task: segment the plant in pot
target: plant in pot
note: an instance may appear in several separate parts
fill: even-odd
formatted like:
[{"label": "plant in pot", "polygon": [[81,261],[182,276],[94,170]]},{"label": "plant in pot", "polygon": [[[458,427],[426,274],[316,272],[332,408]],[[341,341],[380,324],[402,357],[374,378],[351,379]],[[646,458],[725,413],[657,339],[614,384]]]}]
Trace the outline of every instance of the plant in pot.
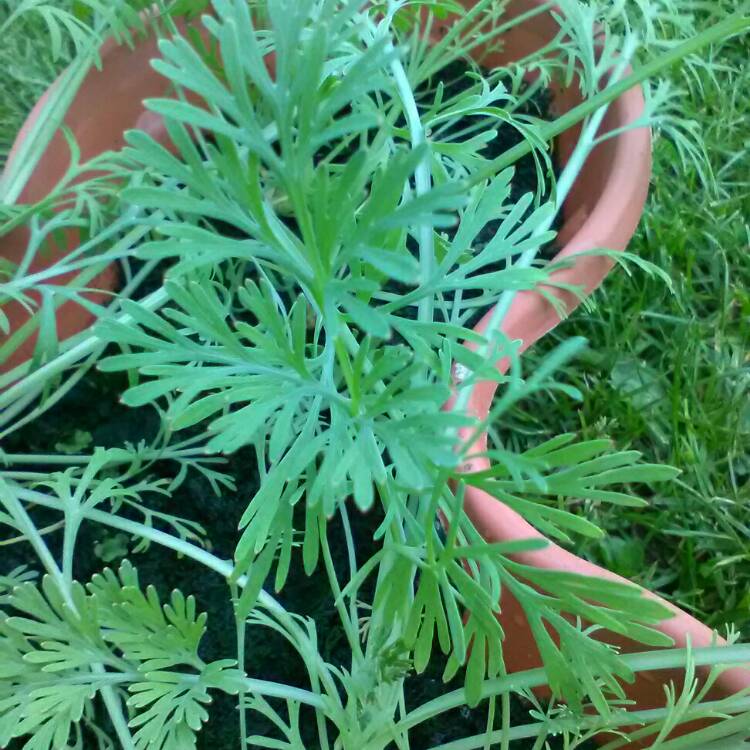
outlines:
[{"label": "plant in pot", "polygon": [[[578,747],[595,736],[612,747],[655,742],[667,749],[747,737],[750,648],[738,644],[673,648],[674,608],[592,567],[582,573],[566,557],[556,566],[538,558],[555,545],[598,530],[566,504],[580,498],[634,505],[638,484],[668,480],[674,472],[599,441],[578,443],[563,435],[524,453],[487,448],[482,435],[518,399],[542,389],[577,396],[554,373],[584,342],[563,343],[535,372],[524,372],[519,354],[599,282],[635,227],[648,180],[648,124],[658,99],[643,100],[633,86],[686,55],[747,25],[734,17],[640,65],[636,59],[639,23],[619,5],[467,3],[216,0],[197,26],[178,26],[168,12],[160,17],[157,96],[143,113],[140,94],[111,132],[132,126],[121,152],[95,153],[48,196],[12,210],[6,228],[25,227],[31,240],[2,288],[7,299],[28,304],[38,335],[34,358],[3,375],[1,520],[6,533],[0,586],[0,747],[164,747],[385,748]],[[56,304],[72,297],[98,324],[63,342],[54,327]],[[89,279],[116,261],[122,266],[122,287],[108,308],[89,298]],[[140,57],[138,44],[116,71],[139,77],[155,52],[153,37]],[[31,261],[44,251],[51,276],[74,272],[57,286],[30,273]],[[659,706],[649,703],[665,672],[678,678]],[[601,174],[631,157],[631,178]],[[563,217],[552,262],[535,260],[554,246],[556,216]],[[592,222],[604,209],[615,229]]]}]

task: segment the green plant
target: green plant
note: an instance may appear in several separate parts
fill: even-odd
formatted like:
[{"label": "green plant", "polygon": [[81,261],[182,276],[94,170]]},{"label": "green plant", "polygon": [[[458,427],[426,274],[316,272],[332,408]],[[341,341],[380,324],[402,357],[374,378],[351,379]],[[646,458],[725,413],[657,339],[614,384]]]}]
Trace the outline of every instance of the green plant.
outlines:
[{"label": "green plant", "polygon": [[[534,262],[569,188],[593,146],[606,106],[619,92],[748,24],[734,15],[707,30],[663,51],[651,23],[671,8],[668,3],[640,3],[641,16],[618,4],[560,3],[563,33],[548,52],[502,71],[473,71],[462,93],[450,94],[432,79],[444,66],[505,31],[502,4],[482,0],[455,21],[457,31],[430,45],[421,26],[457,11],[450,2],[364,4],[329,0],[217,0],[203,22],[211,41],[176,34],[168,12],[155,24],[171,31],[154,66],[176,85],[177,98],[151,101],[148,107],[164,116],[177,156],[140,131],[128,133],[126,150],[74,167],[50,197],[37,206],[13,206],[23,173],[7,184],[4,233],[23,223],[31,227],[30,258],[62,227],[86,225],[85,240],[41,275],[8,268],[1,294],[34,305],[31,291],[47,291],[26,333],[40,329],[34,361],[1,377],[2,435],[11,436],[63,398],[91,368],[127,374],[126,405],[158,410],[160,427],[153,441],[90,454],[3,454],[0,522],[32,546],[46,574],[38,584],[19,568],[1,580],[0,746],[21,735],[29,748],[55,748],[81,740],[85,727],[107,748],[98,697],[122,748],[193,748],[213,693],[238,695],[238,743],[301,749],[302,706],[314,713],[320,748],[409,748],[409,729],[457,705],[488,701],[487,732],[449,745],[461,749],[563,734],[569,748],[604,729],[645,722],[647,737],[695,716],[722,717],[716,737],[737,737],[748,720],[747,695],[712,704],[690,679],[695,664],[744,664],[749,647],[622,656],[595,639],[576,617],[649,645],[670,646],[653,626],[667,613],[633,587],[538,571],[515,562],[511,556],[540,542],[486,545],[461,507],[466,484],[480,484],[554,538],[600,537],[599,528],[565,509],[567,500],[588,497],[624,506],[640,504],[631,483],[664,481],[675,473],[597,440],[577,443],[567,434],[525,451],[498,453],[498,468],[481,475],[462,475],[461,428],[485,429],[463,412],[469,388],[479,380],[500,378],[492,363],[506,355],[513,361],[491,419],[505,415],[516,401],[541,391],[578,395],[554,374],[584,344],[579,338],[564,342],[526,376],[513,343],[469,327],[475,312],[499,299],[497,323],[516,291],[544,284],[550,268]],[[191,597],[175,591],[164,605],[128,561],[83,583],[73,577],[82,524],[95,523],[197,561],[227,580],[237,631],[237,653],[206,662],[198,651],[207,624]],[[236,479],[219,472],[221,456],[250,446],[260,487],[248,500],[232,561],[212,553],[199,526],[154,508],[154,495],[171,493],[194,472],[202,473],[219,493]],[[351,658],[346,664],[329,664],[321,655],[315,623],[286,610],[267,589],[282,590],[293,564],[325,571]],[[113,260],[126,269],[126,287],[100,316],[95,332],[61,344],[51,321],[61,299],[85,300],[86,283]],[[297,652],[309,678],[310,690],[247,676],[247,630],[279,632]],[[542,77],[578,74],[585,104],[550,124],[519,114],[524,71],[534,67]],[[546,668],[508,678],[504,671],[502,631],[495,617],[505,590],[515,594],[532,623]],[[654,665],[688,667],[685,690],[665,708],[635,717],[620,705],[620,680]],[[349,532],[343,535],[351,566],[344,581],[333,565],[328,528],[335,515],[347,530],[351,503],[360,511],[381,512],[377,552],[361,561]],[[462,669],[464,688],[407,711],[403,690],[408,673],[424,671],[438,649],[448,656],[446,678]],[[509,727],[508,692],[529,690],[549,683],[556,698],[528,727]],[[558,180],[552,178],[547,143],[577,119],[585,121],[579,145]],[[541,188],[517,201],[509,201],[513,161],[528,151],[536,155]],[[523,132],[524,143],[492,161],[481,153],[502,120]],[[92,54],[102,32],[98,5],[86,3],[77,60]],[[55,556],[33,516],[40,507],[63,514],[61,552]],[[166,261],[165,283],[145,297],[139,291],[146,277]],[[276,738],[253,737],[252,717],[258,713],[277,726]],[[80,273],[67,287],[48,288],[44,280],[66,270]],[[662,87],[644,117],[645,123],[669,97]],[[597,22],[612,32],[596,56]],[[471,373],[456,386],[451,376],[453,362]],[[169,480],[156,475],[163,464],[179,467]],[[94,165],[104,174],[73,184]],[[477,120],[469,135],[458,126],[468,116]],[[455,386],[456,408],[441,410]],[[638,63],[639,44],[654,56]],[[684,747],[684,740],[665,740],[661,747]],[[490,241],[476,240],[490,223]]]}]

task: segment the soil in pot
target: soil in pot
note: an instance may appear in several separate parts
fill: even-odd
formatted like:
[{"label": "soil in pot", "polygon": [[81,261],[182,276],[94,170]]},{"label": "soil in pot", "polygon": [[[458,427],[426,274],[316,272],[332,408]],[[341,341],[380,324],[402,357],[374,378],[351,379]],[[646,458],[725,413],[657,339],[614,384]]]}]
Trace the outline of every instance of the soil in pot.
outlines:
[{"label": "soil in pot", "polygon": [[[175,587],[196,597],[199,611],[208,612],[208,632],[202,643],[201,656],[207,660],[234,658],[236,645],[234,621],[227,586],[219,575],[188,559],[178,559],[173,552],[154,543],[145,552],[133,553],[131,541],[125,536],[87,522],[80,532],[74,574],[83,583],[104,566],[116,567],[125,556],[137,567],[142,587],[153,584],[164,602]],[[9,453],[88,452],[92,446],[114,447],[153,438],[158,428],[158,415],[151,408],[130,409],[119,403],[119,395],[127,384],[125,378],[91,371],[44,419],[11,435],[3,447]],[[205,528],[212,550],[221,557],[231,557],[237,538],[238,521],[258,484],[253,450],[242,450],[231,456],[221,470],[235,477],[237,492],[226,491],[217,499],[205,478],[193,472],[170,499],[156,494],[144,498],[150,507],[200,523]],[[332,664],[348,665],[351,654],[336,613],[325,574],[321,568],[309,578],[302,571],[301,552],[296,550],[289,580],[279,598],[289,610],[312,617],[316,621],[323,657]],[[267,630],[249,629],[246,647],[248,672],[253,676],[307,688],[299,658],[281,637]],[[478,710],[460,709],[417,727],[410,736],[412,750],[422,750],[486,730],[486,710]],[[215,693],[209,721],[199,735],[198,748],[209,750],[237,747],[238,725],[234,698]],[[423,675],[409,675],[406,690],[409,709],[462,685],[461,672],[447,685],[440,679],[446,662],[436,647],[431,665]],[[372,537],[382,518],[377,510],[364,515],[349,509],[360,564],[378,549]],[[7,529],[2,529],[2,573],[23,565],[38,571],[39,564],[29,544],[8,542]],[[338,517],[331,522],[329,535],[335,566],[343,579],[348,569],[345,545],[336,542],[343,536]],[[262,736],[277,736],[272,726],[263,717],[249,714],[250,733]],[[313,720],[303,714],[303,741],[310,750],[319,746]],[[60,521],[59,514],[37,508],[31,511],[39,528]],[[512,723],[520,725],[530,721],[526,707],[515,696],[512,701]],[[58,529],[45,537],[54,553],[60,550],[61,533]],[[173,477],[174,465],[156,464],[158,476]],[[513,750],[531,749],[533,739],[512,743]],[[552,738],[548,741],[554,750],[563,746]],[[10,744],[12,750],[21,749],[23,742]],[[108,726],[105,716],[99,716],[102,726]]]},{"label": "soil in pot", "polygon": [[[435,76],[416,91],[417,102],[427,107],[434,102],[436,89],[439,83],[443,84],[443,102],[470,88],[476,81],[469,76],[478,67],[465,60],[459,59],[442,68]],[[529,154],[516,161],[509,199],[510,206],[527,193],[536,194],[539,184],[536,160]],[[523,135],[514,126],[504,122],[496,121],[491,125],[497,132],[496,137],[487,143],[481,154],[489,160],[493,160],[523,141]],[[553,119],[551,92],[547,89],[538,89],[513,113],[516,117],[525,116],[548,120]],[[502,223],[502,219],[495,219],[487,223],[476,238],[475,247],[479,250],[492,239]],[[477,118],[466,116],[458,119],[447,134],[454,134],[458,142],[470,136],[458,135],[477,125]],[[540,247],[536,262],[543,263],[552,260],[560,249],[554,240]],[[512,256],[507,260],[500,260],[477,271],[473,275],[486,274],[504,270],[512,262],[517,260],[519,256]],[[386,292],[407,294],[414,288],[392,280],[385,287]],[[469,327],[476,325],[486,311],[486,307],[478,307],[465,323]],[[555,180],[559,177],[560,169],[554,149],[551,154],[552,169]],[[480,290],[465,290],[463,296],[464,302],[481,295]],[[419,251],[416,241],[409,237],[407,245],[416,258]],[[412,307],[402,311],[400,315],[416,317],[417,307]],[[563,217],[560,211],[554,221],[552,229],[559,230]],[[451,240],[456,230],[449,229],[444,232]],[[526,218],[534,209],[533,203],[522,218]],[[489,75],[489,70],[479,67],[479,71],[485,76]],[[509,78],[505,82],[508,90],[512,90],[511,82]],[[545,187],[548,195],[550,187],[548,179]]]},{"label": "soil in pot", "polygon": [[[443,83],[443,101],[461,94],[477,82],[469,75],[476,69],[485,77],[490,75],[490,71],[482,66],[473,65],[461,58],[447,65],[423,86],[424,93],[418,91],[427,102],[432,102],[437,84]],[[511,183],[510,203],[516,203],[525,193],[535,193],[538,187],[537,167],[533,156],[529,154],[523,157],[514,164],[514,177]],[[504,121],[494,121],[492,126],[497,132],[496,137],[487,143],[481,153],[485,159],[494,160],[522,142],[525,138],[518,129]],[[552,94],[549,89],[541,88],[529,96],[513,113],[514,117],[531,117],[546,121],[554,120]],[[487,224],[478,237],[479,243],[485,243],[492,238],[501,224],[501,220],[493,220]],[[448,132],[459,133],[477,123],[477,117],[461,117]],[[543,260],[551,260],[557,250],[555,243],[550,243],[541,250],[539,257]],[[555,180],[559,175],[559,167],[554,148],[550,154]],[[500,80],[510,92],[513,88],[511,77],[505,77]],[[524,85],[519,93],[522,97],[528,95],[528,91]],[[558,229],[562,217],[557,217],[554,229]]]}]

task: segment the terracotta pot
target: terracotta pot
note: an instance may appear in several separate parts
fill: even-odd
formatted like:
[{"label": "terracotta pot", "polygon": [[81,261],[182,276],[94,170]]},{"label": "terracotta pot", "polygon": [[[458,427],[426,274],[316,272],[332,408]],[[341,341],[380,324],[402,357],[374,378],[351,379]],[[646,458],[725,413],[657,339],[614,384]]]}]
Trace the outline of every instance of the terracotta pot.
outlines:
[{"label": "terracotta pot", "polygon": [[[145,110],[143,99],[167,95],[171,84],[151,68],[150,60],[158,55],[156,38],[152,35],[138,40],[135,51],[109,38],[100,50],[102,70],[92,69],[86,77],[65,117],[65,123],[74,136],[81,150],[80,159],[84,162],[109,150],[120,150],[124,145],[124,131],[137,127],[148,130],[159,140],[166,141],[166,135],[158,117]],[[64,175],[70,164],[70,152],[62,132],[58,131],[42,156],[18,200],[19,204],[35,203],[45,198]],[[76,302],[66,302],[58,308],[56,317],[59,339],[63,340],[84,330],[93,323],[94,315]],[[29,233],[24,226],[0,237],[0,257],[17,263],[22,259],[28,243]],[[59,84],[59,78],[38,101],[18,134],[8,157],[6,171],[18,156],[18,152],[39,117],[46,102]],[[114,264],[103,270],[88,286],[93,290],[87,297],[96,303],[104,303],[117,286],[118,272]],[[66,233],[64,247],[46,247],[44,253],[38,253],[30,270],[35,273],[49,267],[78,243],[78,232],[71,230]],[[33,332],[0,366],[0,372],[7,372],[31,358],[37,337]],[[29,313],[19,304],[11,302],[2,307],[9,319],[12,333],[19,330],[29,319]],[[62,274],[48,280],[49,285],[63,286],[75,278],[75,273]],[[30,295],[38,302],[38,294]]]},{"label": "terracotta pot", "polygon": [[[558,237],[562,249],[555,259],[569,258],[579,252],[599,248],[624,250],[634,233],[645,206],[651,172],[651,141],[649,129],[632,129],[598,146],[588,160],[564,206],[564,221]],[[465,510],[488,543],[544,537],[512,509],[479,489],[466,488]],[[522,352],[561,321],[553,306],[537,290],[518,293],[501,326],[508,339],[522,341]],[[541,659],[520,604],[507,594],[503,594],[501,621],[509,646],[504,653],[509,673],[541,666]],[[526,56],[551,41],[559,28],[551,13],[547,12],[521,24],[504,36],[504,51],[478,57],[488,66],[498,65]],[[566,571],[613,580],[625,580],[550,542],[544,549],[515,556],[519,562],[545,569]],[[665,705],[664,687],[672,679],[679,688],[683,684],[681,671],[640,672],[634,684],[624,686],[627,694],[641,710]],[[712,630],[677,607],[667,604],[675,615],[661,623],[659,628],[673,639],[676,647],[706,647],[715,642]],[[612,259],[588,256],[577,259],[572,266],[553,274],[554,281],[582,287],[587,295],[599,286],[614,265]],[[633,123],[643,112],[644,100],[640,87],[627,92],[609,107],[602,133]],[[725,697],[750,687],[750,670],[735,668],[723,673],[712,692],[713,698]],[[473,388],[468,411],[482,419],[488,415],[498,383],[485,381]],[[555,92],[555,110],[561,115],[581,101],[571,89]],[[579,128],[562,134],[557,145],[563,164],[574,148]],[[601,637],[626,652],[643,651],[644,646],[607,632]],[[508,11],[515,15],[544,4],[544,0],[514,0]],[[551,288],[547,290],[561,300],[569,313],[581,302],[577,296]],[[474,458],[466,467],[466,471],[480,471],[490,467],[487,458]],[[492,315],[489,311],[476,328],[484,333]],[[484,435],[475,446],[479,454],[486,450],[488,437]],[[509,367],[507,360],[496,364],[502,373]]]}]

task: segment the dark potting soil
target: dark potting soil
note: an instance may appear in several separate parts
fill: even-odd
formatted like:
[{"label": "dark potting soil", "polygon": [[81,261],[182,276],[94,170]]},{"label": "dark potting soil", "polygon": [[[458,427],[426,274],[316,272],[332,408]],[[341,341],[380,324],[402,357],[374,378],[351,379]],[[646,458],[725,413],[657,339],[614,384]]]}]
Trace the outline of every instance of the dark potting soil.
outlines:
[{"label": "dark potting soil", "polygon": [[[219,575],[154,543],[145,552],[133,553],[132,540],[91,523],[83,525],[78,541],[74,574],[83,583],[105,566],[116,567],[125,556],[137,567],[142,587],[152,584],[165,602],[174,588],[195,596],[199,611],[208,612],[208,631],[201,644],[201,657],[208,661],[236,656],[235,627],[228,587]],[[125,378],[92,371],[39,422],[10,435],[3,447],[8,453],[51,453],[66,449],[75,450],[75,443],[90,434],[90,444],[82,449],[89,452],[93,446],[112,447],[153,439],[158,427],[158,416],[151,408],[127,409],[118,400],[126,384]],[[170,499],[157,494],[143,498],[149,507],[200,523],[205,528],[212,552],[230,559],[238,538],[238,521],[258,485],[254,452],[244,449],[229,457],[222,470],[234,477],[238,490],[216,497],[204,477],[192,472]],[[349,666],[350,650],[340,626],[325,573],[321,569],[308,578],[302,570],[301,551],[295,550],[291,576],[278,598],[289,610],[315,619],[322,655],[331,664]],[[251,676],[306,688],[304,670],[297,655],[280,636],[268,630],[249,629],[246,646],[246,669]],[[485,731],[486,710],[463,708],[414,728],[410,736],[411,749],[418,750]],[[209,721],[199,735],[198,747],[207,750],[229,750],[238,746],[238,722],[235,698],[215,693]],[[405,686],[409,709],[461,686],[462,673],[445,685],[440,677],[446,662],[436,647],[431,665],[423,675],[410,675]],[[360,565],[378,549],[372,535],[381,520],[376,511],[363,515],[351,508],[351,521]],[[3,574],[23,564],[36,571],[40,566],[30,546],[20,543],[3,546],[0,561]],[[343,579],[348,568],[345,545],[336,543],[343,535],[338,517],[331,522],[329,535],[335,567]],[[278,737],[270,722],[251,712],[248,720],[250,733],[263,737]],[[314,750],[319,745],[312,715],[303,711],[301,725],[305,747]],[[519,699],[512,698],[512,724],[530,723],[528,712]],[[37,508],[31,511],[39,528],[59,521],[59,514]],[[45,536],[54,554],[59,554],[61,542],[60,530]],[[160,477],[172,477],[174,470],[169,464],[157,464],[153,472]],[[513,750],[532,748],[533,740],[512,742]],[[96,748],[94,740],[89,737],[84,748]],[[100,714],[98,721],[107,728],[107,718]],[[22,741],[9,746],[14,750],[22,748]],[[550,748],[561,747],[551,738]]]}]

